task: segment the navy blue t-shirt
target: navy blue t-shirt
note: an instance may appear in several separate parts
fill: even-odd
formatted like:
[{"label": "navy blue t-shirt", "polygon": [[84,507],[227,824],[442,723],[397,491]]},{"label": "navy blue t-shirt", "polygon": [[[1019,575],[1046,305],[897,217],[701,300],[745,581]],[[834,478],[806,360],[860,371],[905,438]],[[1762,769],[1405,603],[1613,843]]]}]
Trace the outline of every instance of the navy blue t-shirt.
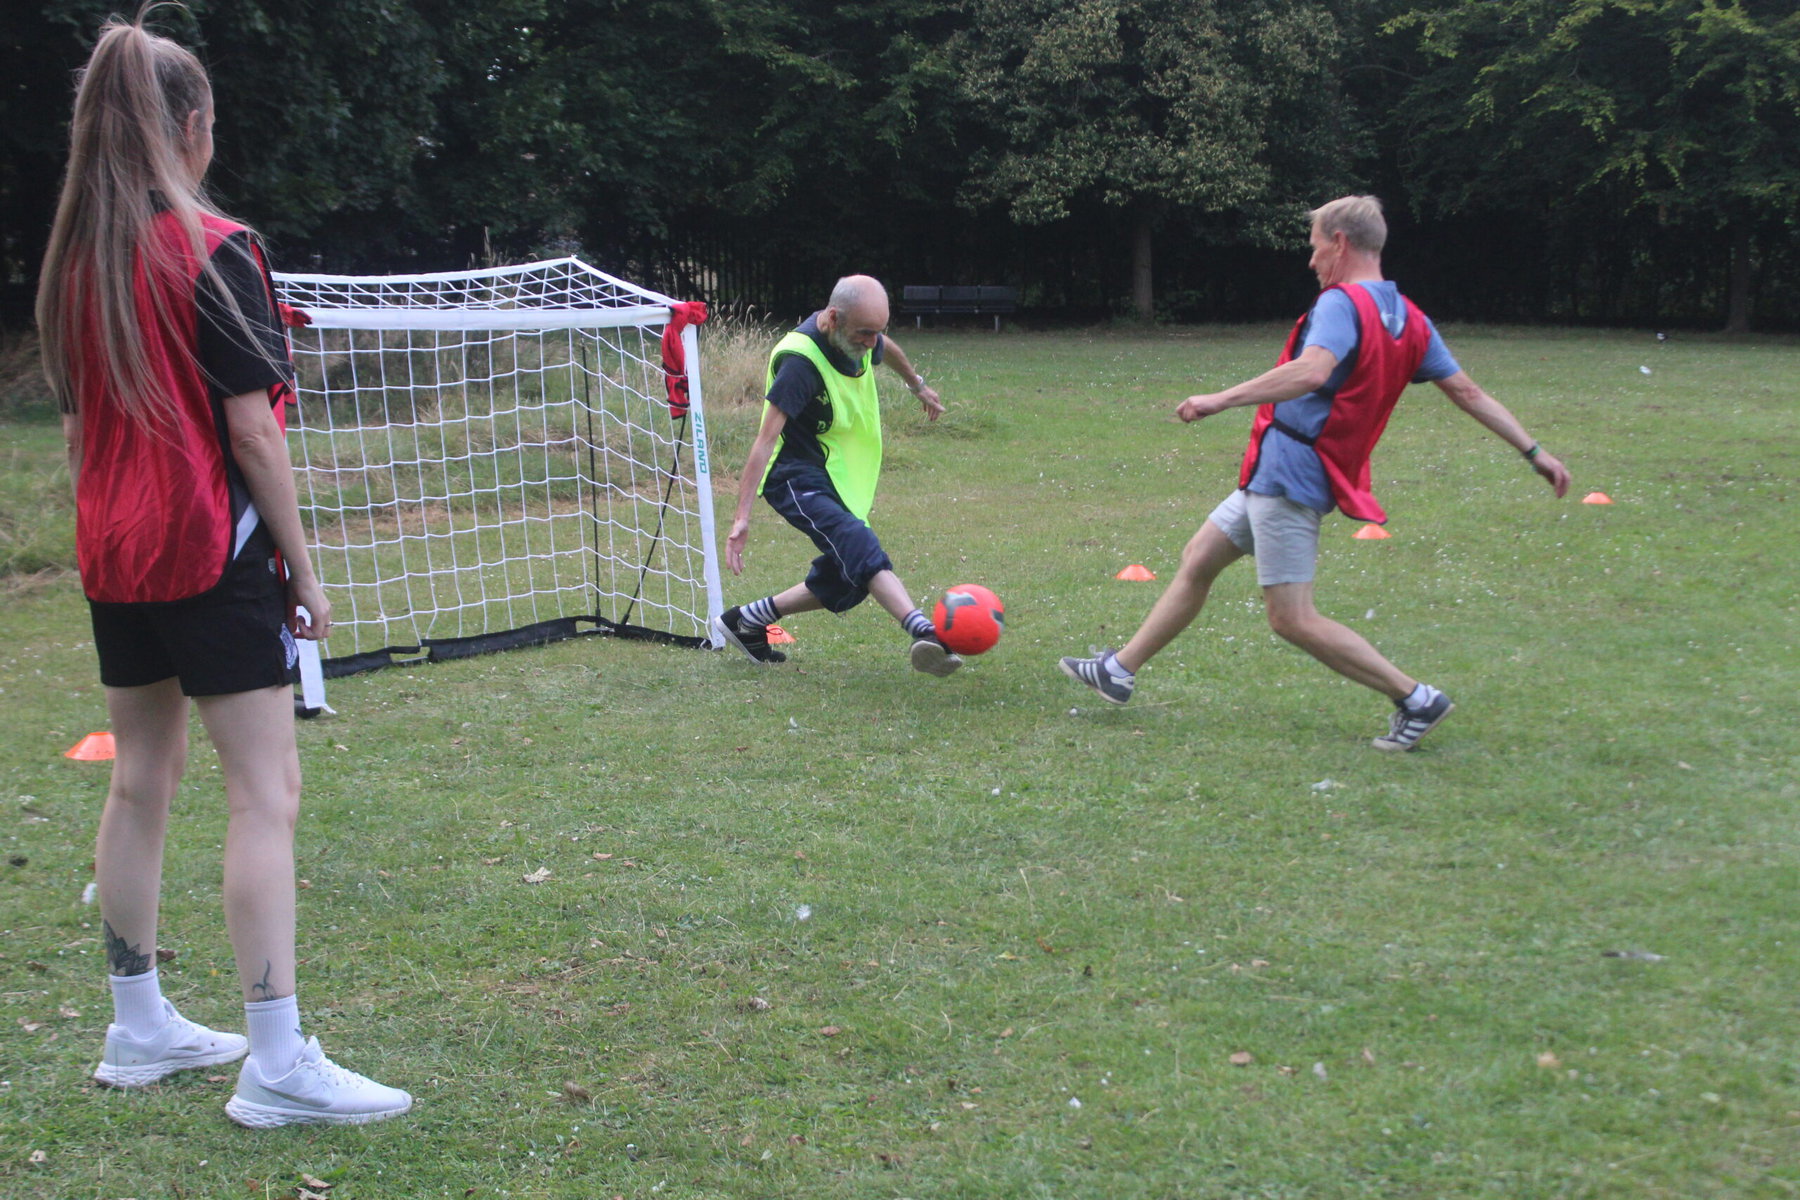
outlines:
[{"label": "navy blue t-shirt", "polygon": [[[780,445],[767,478],[772,481],[799,472],[815,475],[825,472],[826,454],[819,437],[831,428],[833,418],[825,384],[813,362],[802,354],[790,353],[780,359],[766,399],[787,417]],[[847,359],[831,345],[829,337],[818,328],[816,312],[797,327],[797,331],[811,337],[829,363],[845,377],[859,377],[856,363]],[[870,371],[882,362],[886,339],[878,338],[870,362]]]}]

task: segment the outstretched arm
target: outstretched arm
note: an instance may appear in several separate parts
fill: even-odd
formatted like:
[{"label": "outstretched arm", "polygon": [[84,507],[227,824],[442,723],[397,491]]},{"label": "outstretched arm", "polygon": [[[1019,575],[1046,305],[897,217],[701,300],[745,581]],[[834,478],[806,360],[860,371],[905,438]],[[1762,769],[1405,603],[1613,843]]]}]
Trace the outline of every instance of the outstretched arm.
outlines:
[{"label": "outstretched arm", "polygon": [[745,468],[740,480],[737,506],[726,544],[726,562],[734,575],[741,574],[753,502],[787,419],[786,414],[771,403],[765,406],[763,419],[749,453]]},{"label": "outstretched arm", "polygon": [[929,420],[934,421],[945,410],[938,393],[926,384],[923,375],[917,372],[898,343],[889,336],[883,335],[883,361],[898,373],[909,390],[917,396]]},{"label": "outstretched arm", "polygon": [[1486,392],[1465,372],[1459,370],[1455,374],[1435,382],[1452,403],[1528,458],[1534,471],[1548,481],[1557,497],[1566,496],[1570,483],[1570,473],[1561,461],[1537,445],[1514,415],[1502,404]]},{"label": "outstretched arm", "polygon": [[1256,377],[1221,392],[1190,396],[1177,406],[1176,413],[1185,422],[1193,422],[1234,407],[1281,402],[1303,396],[1324,386],[1338,362],[1337,356],[1323,346],[1313,345],[1306,348],[1299,356]]}]

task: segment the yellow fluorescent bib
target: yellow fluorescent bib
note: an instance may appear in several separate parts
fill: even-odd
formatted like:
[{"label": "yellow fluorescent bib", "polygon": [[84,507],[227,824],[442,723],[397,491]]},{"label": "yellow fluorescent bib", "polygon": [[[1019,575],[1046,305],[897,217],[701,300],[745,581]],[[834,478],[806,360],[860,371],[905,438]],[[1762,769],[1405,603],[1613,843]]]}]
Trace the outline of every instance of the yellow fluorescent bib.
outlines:
[{"label": "yellow fluorescent bib", "polygon": [[[832,426],[818,437],[826,457],[827,472],[840,499],[851,513],[866,521],[874,499],[882,461],[882,435],[872,352],[866,352],[860,360],[861,375],[845,376],[832,366],[812,337],[796,331],[788,333],[771,352],[765,384],[765,393],[772,385],[781,357],[798,353],[813,363],[825,385],[826,401],[832,412]],[[765,473],[763,483],[780,452],[783,440],[779,438]]]}]

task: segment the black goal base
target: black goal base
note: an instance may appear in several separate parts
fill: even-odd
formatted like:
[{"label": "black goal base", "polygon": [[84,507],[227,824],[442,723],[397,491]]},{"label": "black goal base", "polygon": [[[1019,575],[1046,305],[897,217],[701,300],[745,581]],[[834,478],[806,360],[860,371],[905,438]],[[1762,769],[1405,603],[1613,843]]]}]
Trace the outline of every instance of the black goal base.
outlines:
[{"label": "black goal base", "polygon": [[598,616],[572,616],[534,623],[505,631],[455,638],[426,638],[417,646],[392,646],[351,655],[321,659],[322,675],[329,679],[380,669],[462,659],[499,651],[544,645],[577,637],[606,636],[668,644],[689,648],[707,648],[710,643],[706,638],[682,635],[614,621]]}]

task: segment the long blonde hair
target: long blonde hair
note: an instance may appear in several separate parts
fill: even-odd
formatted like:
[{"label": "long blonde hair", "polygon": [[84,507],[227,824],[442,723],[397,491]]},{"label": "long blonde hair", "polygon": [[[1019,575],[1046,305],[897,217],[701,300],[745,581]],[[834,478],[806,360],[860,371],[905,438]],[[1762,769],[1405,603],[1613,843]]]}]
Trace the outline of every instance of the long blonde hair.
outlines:
[{"label": "long blonde hair", "polygon": [[[165,424],[172,401],[151,366],[133,285],[140,273],[153,285],[148,290],[158,322],[171,323],[170,290],[155,283],[189,272],[176,240],[151,236],[160,211],[177,222],[189,260],[217,279],[206,253],[202,215],[218,215],[204,195],[193,161],[194,139],[210,119],[213,98],[207,74],[196,57],[176,42],[148,31],[143,22],[156,5],[149,4],[131,22],[114,16],[103,26],[87,65],[79,72],[70,136],[70,155],[41,273],[36,310],[45,374],[66,411],[76,411],[80,397],[104,390],[128,415],[147,427]],[[94,336],[83,338],[83,328],[93,322]]]}]

